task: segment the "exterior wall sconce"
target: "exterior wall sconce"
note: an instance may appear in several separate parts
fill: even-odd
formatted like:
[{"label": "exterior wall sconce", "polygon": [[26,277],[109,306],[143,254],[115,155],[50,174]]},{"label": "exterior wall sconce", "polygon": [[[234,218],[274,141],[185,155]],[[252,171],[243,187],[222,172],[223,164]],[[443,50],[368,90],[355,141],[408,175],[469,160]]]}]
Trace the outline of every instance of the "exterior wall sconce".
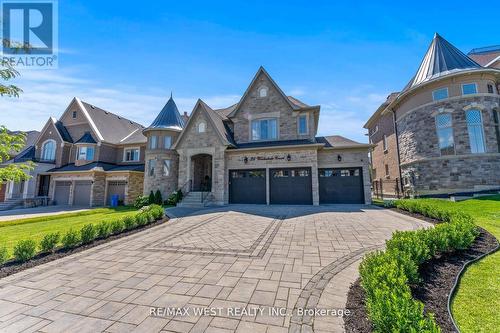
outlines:
[{"label": "exterior wall sconce", "polygon": [[340,163],[342,160],[342,156],[340,155],[338,155],[337,158]]},{"label": "exterior wall sconce", "polygon": [[244,159],[244,163],[247,164],[248,162],[248,157],[245,156]]},{"label": "exterior wall sconce", "polygon": [[287,156],[287,161],[291,161],[291,156],[289,153]]}]

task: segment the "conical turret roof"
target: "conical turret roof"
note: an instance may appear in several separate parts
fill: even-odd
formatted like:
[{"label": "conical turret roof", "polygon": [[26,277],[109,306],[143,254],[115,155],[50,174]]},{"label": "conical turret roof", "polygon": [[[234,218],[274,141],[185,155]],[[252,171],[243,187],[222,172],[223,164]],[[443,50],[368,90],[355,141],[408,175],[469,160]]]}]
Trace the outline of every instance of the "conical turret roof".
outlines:
[{"label": "conical turret roof", "polygon": [[175,103],[171,95],[169,99],[166,104],[156,118],[152,123],[147,129],[161,129],[182,130],[184,127],[184,120],[181,116]]},{"label": "conical turret roof", "polygon": [[406,90],[425,82],[457,71],[475,69],[481,68],[481,66],[466,55],[438,34],[436,33],[424,57],[416,74],[404,89]]}]

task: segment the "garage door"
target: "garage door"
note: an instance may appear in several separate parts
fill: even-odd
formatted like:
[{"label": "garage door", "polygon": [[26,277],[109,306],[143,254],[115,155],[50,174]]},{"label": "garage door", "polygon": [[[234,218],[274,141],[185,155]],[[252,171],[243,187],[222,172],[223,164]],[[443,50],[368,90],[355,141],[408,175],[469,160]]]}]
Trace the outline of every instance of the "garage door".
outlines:
[{"label": "garage door", "polygon": [[270,204],[312,204],[312,187],[311,168],[281,168],[279,169],[270,169]]},{"label": "garage door", "polygon": [[107,194],[106,205],[111,205],[111,199],[113,195],[118,195],[119,197],[119,201],[124,201],[125,197],[125,187],[127,183],[126,181],[109,181],[108,184]]},{"label": "garage door", "polygon": [[229,170],[229,202],[235,204],[266,204],[266,173],[265,169],[255,169],[251,170]]},{"label": "garage door", "polygon": [[352,204],[357,203],[364,203],[364,196],[362,170],[361,168],[327,168],[327,169],[318,169],[319,181],[319,199],[321,204],[338,203]]},{"label": "garage door", "polygon": [[91,183],[91,181],[76,181],[75,183],[74,196],[73,205],[78,206],[90,206]]},{"label": "garage door", "polygon": [[55,183],[54,198],[53,197],[54,204],[59,205],[68,205],[71,183],[70,181],[56,181]]}]

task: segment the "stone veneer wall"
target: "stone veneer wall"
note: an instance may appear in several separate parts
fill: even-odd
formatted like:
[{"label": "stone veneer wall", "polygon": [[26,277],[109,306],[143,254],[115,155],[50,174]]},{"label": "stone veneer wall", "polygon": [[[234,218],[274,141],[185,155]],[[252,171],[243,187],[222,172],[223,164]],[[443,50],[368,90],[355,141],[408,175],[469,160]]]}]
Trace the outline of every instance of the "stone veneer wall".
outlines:
[{"label": "stone veneer wall", "polygon": [[105,202],[106,175],[105,172],[94,172],[94,178],[91,190],[91,205],[92,207],[99,206],[104,206]]},{"label": "stone veneer wall", "polygon": [[[127,205],[132,205],[137,197],[143,194],[144,180],[144,174],[140,172],[132,172],[128,174],[127,185],[127,190],[125,194],[125,198],[124,203]],[[162,198],[166,199],[165,197]]]},{"label": "stone veneer wall", "polygon": [[[407,113],[397,120],[399,138],[402,175],[406,180],[407,186],[412,187],[416,194],[433,194],[469,191],[500,187],[500,155],[493,121],[492,110],[499,106],[500,100],[499,96],[473,96],[447,100],[425,106]],[[464,108],[480,109],[482,113],[486,154],[471,154]],[[435,121],[435,115],[439,112],[451,112],[452,116],[455,147],[455,155],[441,156],[438,144]]]},{"label": "stone veneer wall", "polygon": [[[178,189],[178,179],[179,157],[176,151],[172,150],[162,150],[159,149],[155,150],[147,150],[145,156],[145,170],[143,191],[144,195],[149,195],[150,191],[156,192],[156,190],[160,190],[163,199],[166,200],[170,194]],[[171,168],[169,176],[163,176],[163,164],[166,159],[171,159]],[[154,176],[149,176],[149,159],[156,159],[156,166]]]}]

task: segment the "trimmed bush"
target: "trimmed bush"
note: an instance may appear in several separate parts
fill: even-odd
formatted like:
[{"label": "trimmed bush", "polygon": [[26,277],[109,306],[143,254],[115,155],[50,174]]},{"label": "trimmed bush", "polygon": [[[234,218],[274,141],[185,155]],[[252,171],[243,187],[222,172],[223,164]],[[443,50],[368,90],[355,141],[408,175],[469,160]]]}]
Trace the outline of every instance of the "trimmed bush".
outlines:
[{"label": "trimmed bush", "polygon": [[47,234],[44,236],[40,242],[40,246],[41,252],[46,253],[52,252],[56,247],[60,239],[60,234],[58,231],[57,233],[53,233]]},{"label": "trimmed bush", "polygon": [[112,234],[117,234],[123,231],[124,227],[123,221],[118,219],[119,220],[115,220],[110,223],[110,229]]},{"label": "trimmed bush", "polygon": [[64,249],[70,249],[76,247],[79,243],[80,241],[78,232],[72,229],[69,229],[64,235],[61,240]]},{"label": "trimmed bush", "polygon": [[6,260],[7,262],[8,256],[8,251],[6,247],[4,246],[0,246],[0,265],[2,265]]},{"label": "trimmed bush", "polygon": [[109,223],[105,222],[101,222],[95,226],[96,230],[96,234],[98,238],[107,238],[110,234],[110,227]]},{"label": "trimmed bush", "polygon": [[162,205],[163,201],[161,193],[158,189],[155,193],[154,198],[154,204],[161,205]]},{"label": "trimmed bush", "polygon": [[135,199],[134,203],[134,207],[137,209],[139,209],[143,207],[148,205],[149,203],[149,198],[146,196],[139,196]]},{"label": "trimmed bush", "polygon": [[127,216],[123,218],[123,221],[124,227],[126,230],[130,230],[136,227],[136,220],[134,216]]},{"label": "trimmed bush", "polygon": [[172,205],[174,206],[183,199],[183,195],[182,191],[178,190],[179,191],[175,191],[169,195],[169,196],[165,202],[166,205]]},{"label": "trimmed bush", "polygon": [[87,244],[91,242],[95,239],[96,235],[96,228],[91,224],[87,224],[83,226],[80,231],[80,237],[83,244]]},{"label": "trimmed bush", "polygon": [[386,242],[386,250],[366,255],[360,266],[360,273],[362,281],[362,286],[366,293],[366,300],[368,315],[374,327],[374,332],[439,332],[440,330],[431,314],[424,314],[424,305],[412,297],[410,286],[419,282],[418,266],[440,253],[468,248],[478,235],[478,231],[471,216],[463,213],[441,209],[438,203],[427,200],[409,200],[405,199],[394,201],[395,207],[446,222],[438,224],[433,228],[412,231],[394,232],[393,237]]},{"label": "trimmed bush", "polygon": [[155,196],[152,190],[151,190],[148,198],[148,202],[150,205],[155,203]]},{"label": "trimmed bush", "polygon": [[30,239],[25,239],[27,240],[22,240],[18,242],[15,246],[13,251],[14,257],[18,260],[22,262],[25,262],[31,259],[35,256],[36,252],[36,243],[34,240]]},{"label": "trimmed bush", "polygon": [[136,221],[138,226],[143,226],[147,224],[148,223],[148,219],[145,213],[138,213],[136,216]]}]

